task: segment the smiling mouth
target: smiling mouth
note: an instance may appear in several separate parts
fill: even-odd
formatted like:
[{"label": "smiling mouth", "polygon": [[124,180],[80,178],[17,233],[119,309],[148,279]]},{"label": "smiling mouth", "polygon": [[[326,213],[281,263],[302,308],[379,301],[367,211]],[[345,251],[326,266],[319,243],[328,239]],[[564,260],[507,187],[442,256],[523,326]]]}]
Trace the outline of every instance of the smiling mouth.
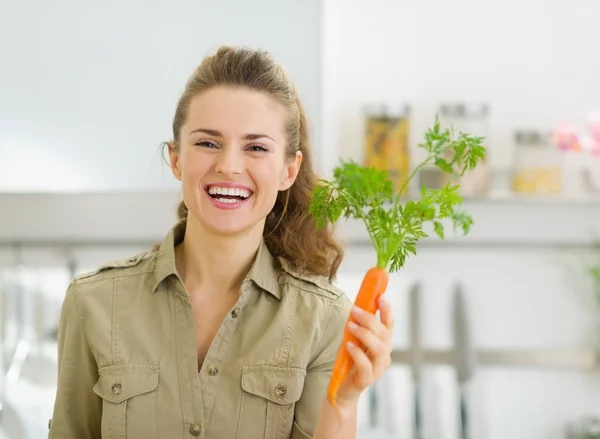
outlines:
[{"label": "smiling mouth", "polygon": [[225,203],[235,203],[239,202],[244,201],[249,198],[252,194],[252,192],[246,189],[238,188],[230,188],[215,186],[207,186],[206,191],[210,197],[220,202]]}]

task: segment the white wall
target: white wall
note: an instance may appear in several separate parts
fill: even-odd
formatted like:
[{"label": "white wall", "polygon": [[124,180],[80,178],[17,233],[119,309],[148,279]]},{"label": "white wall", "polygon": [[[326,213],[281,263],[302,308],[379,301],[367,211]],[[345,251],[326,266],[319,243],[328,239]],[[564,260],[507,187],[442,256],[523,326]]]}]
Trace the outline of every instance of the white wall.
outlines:
[{"label": "white wall", "polygon": [[[565,120],[583,124],[590,111],[600,109],[600,66],[595,55],[600,37],[600,3],[594,0],[541,0],[490,2],[471,0],[409,2],[385,0],[327,0],[326,17],[323,112],[324,122],[323,142],[330,147],[329,165],[341,157],[362,160],[363,118],[360,107],[366,102],[408,102],[414,107],[411,145],[415,146],[425,128],[432,123],[439,100],[488,100],[492,107],[489,157],[494,168],[509,169],[513,160],[511,131],[518,127],[550,128]],[[485,246],[477,248],[427,248],[409,261],[404,270],[393,278],[391,289],[399,325],[394,336],[398,347],[407,345],[407,286],[417,279],[424,283],[423,326],[426,347],[450,347],[450,297],[453,281],[460,280],[465,286],[473,324],[475,344],[480,348],[564,348],[588,346],[599,343],[600,310],[592,300],[592,286],[581,270],[582,262],[588,261],[585,249],[502,248]],[[477,395],[471,417],[475,426],[474,437],[490,439],[564,438],[566,424],[586,414],[600,415],[600,381],[597,374],[502,368],[481,368],[473,384]],[[370,250],[349,249],[341,281],[352,295],[358,290],[361,274],[374,260]],[[549,222],[537,216],[522,227],[531,230],[532,241],[543,234],[548,223],[559,224],[564,220],[564,233],[584,227],[568,221],[569,204],[557,209]],[[498,225],[503,233],[510,222],[518,231],[519,225],[508,209],[505,216],[483,222],[483,227]],[[440,439],[457,437],[449,431],[435,433],[431,404],[425,414],[429,435]],[[404,398],[394,407],[398,416],[410,409]]]},{"label": "white wall", "polygon": [[159,190],[177,187],[159,152],[159,143],[172,137],[170,128],[176,102],[187,78],[203,57],[221,43],[236,43],[269,49],[290,72],[305,102],[317,142],[320,134],[321,1],[261,0],[249,2],[230,0],[216,2],[183,0],[146,2],[140,1],[87,3],[65,0],[54,2],[1,0],[0,20],[0,192],[65,192],[127,190]]}]

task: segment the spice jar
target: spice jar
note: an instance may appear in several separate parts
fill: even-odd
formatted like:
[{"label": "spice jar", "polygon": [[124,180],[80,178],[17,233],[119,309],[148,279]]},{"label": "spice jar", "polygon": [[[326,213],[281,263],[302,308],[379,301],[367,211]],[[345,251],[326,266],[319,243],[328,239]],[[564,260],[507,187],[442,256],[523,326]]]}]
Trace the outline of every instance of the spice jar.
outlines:
[{"label": "spice jar", "polygon": [[533,130],[519,130],[514,133],[515,151],[515,166],[512,186],[514,192],[522,194],[556,194],[561,192],[562,184],[562,156],[560,151],[551,144],[549,134]]},{"label": "spice jar", "polygon": [[[364,165],[368,167],[374,167],[379,170],[387,171],[395,192],[399,191],[409,176],[409,117],[410,107],[404,103],[394,106],[383,104],[365,106],[365,115],[366,119],[364,145]],[[404,189],[403,194],[405,194],[408,188]]]},{"label": "spice jar", "polygon": [[445,129],[452,127],[456,136],[460,132],[468,133],[469,135],[480,136],[484,137],[483,145],[486,149],[486,159],[481,161],[473,170],[467,170],[455,183],[460,183],[460,191],[463,196],[481,196],[486,194],[490,191],[491,185],[491,172],[489,164],[489,150],[488,146],[489,132],[489,106],[486,102],[474,103],[453,103],[447,102],[440,104],[438,117],[440,122],[440,128]]}]

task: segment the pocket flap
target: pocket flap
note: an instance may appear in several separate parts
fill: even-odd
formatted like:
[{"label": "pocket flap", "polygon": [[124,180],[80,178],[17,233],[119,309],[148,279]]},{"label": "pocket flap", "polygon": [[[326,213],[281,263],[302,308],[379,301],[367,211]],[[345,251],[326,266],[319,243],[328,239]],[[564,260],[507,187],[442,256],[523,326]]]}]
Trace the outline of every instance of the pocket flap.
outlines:
[{"label": "pocket flap", "polygon": [[294,403],[299,400],[302,393],[306,371],[300,368],[286,367],[281,367],[266,365],[242,366],[242,375],[241,384],[243,389],[247,392],[261,397],[278,404],[282,405]]},{"label": "pocket flap", "polygon": [[123,364],[125,365],[107,366],[99,369],[99,379],[93,389],[95,393],[103,399],[115,403],[121,403],[129,398],[155,390],[158,386],[159,374],[159,369],[157,366],[145,365],[135,365]]}]

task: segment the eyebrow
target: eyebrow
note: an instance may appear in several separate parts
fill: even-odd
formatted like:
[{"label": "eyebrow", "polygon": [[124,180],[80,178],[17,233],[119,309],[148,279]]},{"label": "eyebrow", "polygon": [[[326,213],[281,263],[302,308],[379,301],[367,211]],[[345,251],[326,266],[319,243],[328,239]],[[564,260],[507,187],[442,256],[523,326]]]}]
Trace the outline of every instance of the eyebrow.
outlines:
[{"label": "eyebrow", "polygon": [[[223,137],[223,135],[220,131],[212,129],[201,128],[191,131],[191,133],[195,133],[199,132],[216,137]],[[249,133],[243,136],[243,140],[257,140],[263,138],[267,138],[275,141],[273,138],[265,134]]]}]

